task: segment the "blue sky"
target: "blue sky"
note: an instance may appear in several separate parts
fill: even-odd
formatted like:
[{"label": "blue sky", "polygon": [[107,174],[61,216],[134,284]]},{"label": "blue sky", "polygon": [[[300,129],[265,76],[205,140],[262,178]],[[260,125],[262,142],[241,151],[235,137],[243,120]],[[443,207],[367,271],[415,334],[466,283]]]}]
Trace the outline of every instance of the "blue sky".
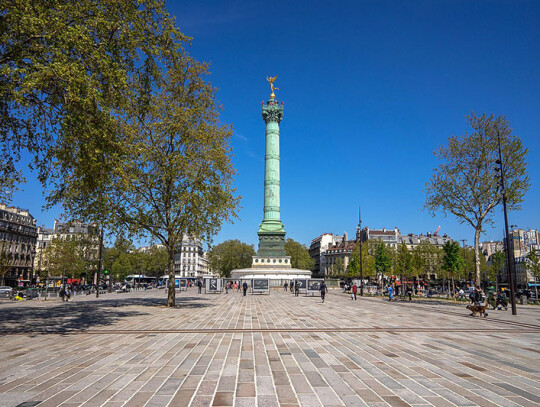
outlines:
[{"label": "blue sky", "polygon": [[[465,117],[471,111],[506,115],[514,131],[529,149],[528,162],[532,185],[519,212],[510,213],[509,222],[524,228],[540,228],[539,156],[540,152],[540,2],[532,1],[276,1],[272,2],[236,1],[167,2],[168,11],[176,17],[181,31],[193,38],[190,54],[211,64],[210,82],[218,89],[217,98],[223,106],[222,121],[234,125],[234,164],[238,171],[235,184],[242,199],[239,221],[224,226],[214,243],[234,238],[253,244],[257,242],[256,232],[263,215],[264,123],[261,117],[261,101],[267,99],[270,92],[265,77],[278,75],[276,96],[286,104],[281,128],[281,214],[288,236],[308,246],[312,238],[326,232],[353,235],[358,221],[358,206],[362,207],[363,225],[372,228],[399,228],[402,233],[427,233],[441,225],[441,232],[472,245],[474,230],[450,216],[433,218],[423,209],[425,184],[438,164],[432,152],[450,136],[467,132]],[[40,224],[51,226],[59,211],[42,212],[39,188],[32,179],[14,199],[19,206],[29,208]],[[487,228],[482,240],[500,240],[503,232],[502,210],[496,209],[495,228]]]}]

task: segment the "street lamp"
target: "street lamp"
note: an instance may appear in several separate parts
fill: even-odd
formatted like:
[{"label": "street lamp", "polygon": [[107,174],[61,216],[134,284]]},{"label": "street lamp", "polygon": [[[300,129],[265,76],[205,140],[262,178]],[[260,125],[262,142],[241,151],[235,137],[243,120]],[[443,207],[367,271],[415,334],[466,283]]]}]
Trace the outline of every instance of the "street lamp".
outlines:
[{"label": "street lamp", "polygon": [[515,302],[514,285],[513,272],[512,267],[513,265],[510,258],[510,248],[508,226],[508,222],[506,202],[506,195],[504,177],[504,170],[502,158],[501,146],[500,139],[500,135],[497,131],[498,149],[499,159],[495,162],[500,166],[495,168],[495,171],[498,173],[496,177],[500,177],[500,185],[502,189],[501,191],[503,199],[503,206],[505,225],[507,259],[508,277],[510,289],[510,296],[512,312],[512,315],[517,315],[516,303]]}]

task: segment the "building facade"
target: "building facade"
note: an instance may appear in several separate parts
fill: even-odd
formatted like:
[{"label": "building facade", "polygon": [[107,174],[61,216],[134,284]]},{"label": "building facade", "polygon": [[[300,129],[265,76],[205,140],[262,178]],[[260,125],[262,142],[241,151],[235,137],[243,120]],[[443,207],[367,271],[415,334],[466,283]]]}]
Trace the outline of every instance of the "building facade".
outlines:
[{"label": "building facade", "polygon": [[202,242],[198,239],[194,238],[190,238],[186,235],[184,235],[181,245],[178,245],[174,255],[174,262],[175,274],[184,277],[202,277],[210,275],[207,256],[203,249]]},{"label": "building facade", "polygon": [[5,285],[16,287],[19,284],[27,285],[36,283],[33,265],[36,252],[37,234],[36,220],[27,210],[0,204],[0,269]]},{"label": "building facade", "polygon": [[326,253],[329,248],[343,241],[344,235],[336,235],[329,233],[325,233],[312,240],[309,248],[309,252],[310,256],[314,261],[314,266],[312,270],[313,274],[313,277],[323,277],[327,275],[328,271],[326,264],[327,262],[326,257]]}]

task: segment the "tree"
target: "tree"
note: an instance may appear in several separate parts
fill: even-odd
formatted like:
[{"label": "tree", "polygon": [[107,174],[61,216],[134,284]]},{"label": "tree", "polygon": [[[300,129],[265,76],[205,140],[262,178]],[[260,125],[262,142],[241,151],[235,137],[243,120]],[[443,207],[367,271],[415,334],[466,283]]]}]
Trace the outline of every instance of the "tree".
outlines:
[{"label": "tree", "polygon": [[175,289],[174,253],[183,236],[209,241],[219,230],[223,222],[236,216],[236,208],[239,200],[232,185],[232,178],[235,173],[231,160],[230,140],[232,133],[231,128],[218,122],[220,109],[214,99],[215,89],[201,78],[209,72],[207,66],[194,60],[186,53],[177,55],[160,86],[154,85],[146,100],[133,99],[129,107],[133,114],[126,117],[117,130],[121,134],[122,142],[117,155],[107,163],[111,175],[93,189],[88,189],[84,179],[78,179],[78,163],[76,157],[70,162],[64,161],[64,174],[72,181],[56,189],[52,194],[52,202],[61,202],[68,211],[81,219],[96,218],[118,234],[129,233],[134,236],[150,238],[164,246],[168,254],[168,265],[169,285],[167,307],[175,306]]},{"label": "tree", "polygon": [[381,282],[383,281],[384,275],[390,271],[392,267],[392,256],[390,251],[386,245],[380,241],[376,247],[375,258],[375,269],[376,273],[380,275]]},{"label": "tree", "polygon": [[341,277],[344,273],[345,270],[344,263],[343,259],[340,257],[338,257],[335,261],[333,269],[333,274],[334,274]]},{"label": "tree", "polygon": [[48,273],[52,276],[61,276],[63,284],[65,276],[73,278],[80,278],[82,273],[86,273],[89,267],[89,264],[83,251],[84,247],[81,236],[81,239],[75,238],[69,239],[54,238],[45,250],[45,255],[48,261]]},{"label": "tree", "polygon": [[168,254],[164,247],[158,247],[153,245],[148,252],[140,253],[142,256],[142,260],[143,270],[144,274],[158,277],[161,276],[167,272],[168,260]]},{"label": "tree", "polygon": [[463,268],[464,262],[460,254],[460,248],[458,242],[448,240],[443,246],[442,249],[443,253],[441,269],[446,272],[446,277],[450,279],[454,282],[454,279],[459,270]]},{"label": "tree", "polygon": [[538,296],[538,278],[540,278],[540,258],[533,249],[527,256],[527,259],[525,263],[526,270],[531,273],[534,277],[535,285],[535,297],[537,302],[539,301]]},{"label": "tree", "polygon": [[67,161],[70,170],[74,159],[79,184],[83,184],[90,190],[105,181],[110,171],[107,162],[114,159],[122,145],[122,140],[118,138],[118,126],[126,114],[131,115],[128,105],[132,99],[144,104],[155,85],[163,82],[162,67],[174,63],[186,37],[179,31],[160,0],[82,0],[74,1],[52,0],[12,0],[1,3],[0,12],[0,190],[8,189],[9,194],[1,194],[0,199],[9,200],[12,191],[23,179],[17,165],[25,150],[33,158],[31,165],[39,170],[39,179],[44,183],[52,180],[58,186],[69,184],[73,178],[66,176],[64,165]]},{"label": "tree", "polygon": [[498,292],[498,284],[500,272],[505,264],[506,260],[506,256],[504,251],[497,250],[491,257],[491,265],[489,268],[490,272],[490,276],[495,283],[496,288],[496,292]]},{"label": "tree", "polygon": [[212,248],[209,253],[209,265],[211,270],[218,272],[223,277],[230,277],[230,272],[236,269],[249,268],[252,264],[252,257],[256,254],[252,245],[249,245],[238,240],[228,240],[213,247]]},{"label": "tree", "polygon": [[5,286],[5,277],[6,275],[16,263],[16,257],[11,251],[12,242],[5,240],[0,240],[0,271],[1,281],[0,285]]},{"label": "tree", "polygon": [[403,284],[404,280],[404,277],[411,277],[413,273],[412,255],[407,247],[405,243],[401,243],[398,247],[396,255],[395,268],[396,274],[400,274],[400,280],[402,289],[401,292],[404,297],[405,292]]},{"label": "tree", "polygon": [[476,282],[480,283],[480,260],[479,239],[485,225],[493,224],[493,209],[502,202],[502,193],[500,183],[494,172],[495,162],[498,158],[498,145],[497,136],[500,135],[504,176],[505,180],[507,203],[510,210],[518,210],[530,185],[525,158],[528,152],[519,137],[513,135],[506,119],[502,116],[496,117],[471,113],[466,119],[474,132],[460,137],[453,136],[448,139],[448,146],[439,148],[434,152],[441,162],[426,186],[426,206],[433,215],[437,212],[450,213],[457,217],[459,223],[468,223],[475,230],[474,243]]},{"label": "tree", "polygon": [[285,243],[284,248],[287,256],[291,256],[291,263],[292,267],[304,270],[310,270],[314,267],[314,262],[309,253],[309,249],[305,246],[297,242],[290,238],[288,238]]}]

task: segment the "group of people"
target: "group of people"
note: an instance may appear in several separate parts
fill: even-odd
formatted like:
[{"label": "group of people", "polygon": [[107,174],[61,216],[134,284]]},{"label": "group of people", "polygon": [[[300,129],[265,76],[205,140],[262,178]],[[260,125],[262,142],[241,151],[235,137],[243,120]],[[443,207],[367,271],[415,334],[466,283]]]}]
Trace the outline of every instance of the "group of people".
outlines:
[{"label": "group of people", "polygon": [[[285,293],[289,287],[291,293],[294,291],[294,296],[299,296],[300,290],[302,287],[302,285],[300,281],[296,280],[297,281],[291,281],[290,283],[286,282],[285,282],[283,286]],[[323,304],[325,301],[325,296],[328,291],[327,285],[326,284],[324,280],[323,280],[319,286],[319,290],[322,302]]]}]

